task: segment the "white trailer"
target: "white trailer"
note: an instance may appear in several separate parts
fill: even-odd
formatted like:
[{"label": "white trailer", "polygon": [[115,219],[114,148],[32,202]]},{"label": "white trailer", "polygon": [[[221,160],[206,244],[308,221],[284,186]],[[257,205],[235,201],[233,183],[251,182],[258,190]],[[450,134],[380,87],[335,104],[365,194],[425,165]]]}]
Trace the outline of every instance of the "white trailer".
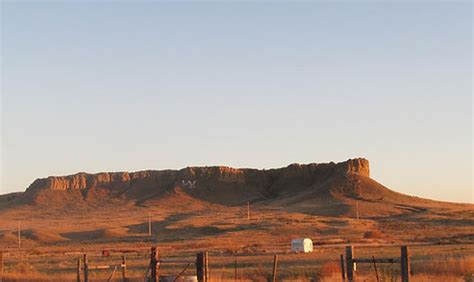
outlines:
[{"label": "white trailer", "polygon": [[301,252],[305,253],[312,252],[313,250],[313,243],[311,239],[307,238],[302,238],[298,239],[293,239],[291,242],[291,251],[297,253]]}]

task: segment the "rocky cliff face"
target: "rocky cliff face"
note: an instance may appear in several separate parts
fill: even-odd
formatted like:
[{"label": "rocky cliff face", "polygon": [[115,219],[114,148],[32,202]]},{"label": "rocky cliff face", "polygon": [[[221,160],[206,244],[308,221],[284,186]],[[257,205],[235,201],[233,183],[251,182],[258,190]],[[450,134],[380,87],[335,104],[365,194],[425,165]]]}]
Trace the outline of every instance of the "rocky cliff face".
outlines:
[{"label": "rocky cliff face", "polygon": [[131,173],[125,172],[103,173],[94,174],[80,173],[74,175],[64,176],[51,176],[47,178],[38,179],[33,182],[27,190],[36,190],[46,189],[51,190],[81,190],[91,188],[100,185],[108,185],[112,183],[124,183],[129,182],[134,179],[150,177],[150,173],[146,171],[140,171],[142,172]]},{"label": "rocky cliff face", "polygon": [[345,174],[349,175],[353,174],[362,175],[360,176],[370,177],[370,173],[369,162],[368,160],[361,158],[357,158],[359,159],[353,159],[339,164],[343,169]]},{"label": "rocky cliff face", "polygon": [[73,175],[57,177],[53,176],[36,180],[30,185],[25,194],[35,197],[36,195],[46,191],[80,191],[85,198],[93,191],[102,191],[101,195],[124,196],[131,198],[145,198],[158,193],[177,186],[191,190],[198,196],[205,197],[204,192],[209,197],[226,197],[225,193],[233,195],[229,189],[233,189],[238,192],[250,195],[280,193],[286,189],[294,189],[291,187],[310,187],[322,182],[335,175],[346,176],[355,175],[370,177],[369,164],[368,159],[358,158],[339,163],[313,164],[302,165],[294,164],[284,168],[266,170],[246,169],[238,169],[220,166],[216,167],[190,167],[179,170],[174,170],[127,172],[98,173],[96,174],[80,173]]}]

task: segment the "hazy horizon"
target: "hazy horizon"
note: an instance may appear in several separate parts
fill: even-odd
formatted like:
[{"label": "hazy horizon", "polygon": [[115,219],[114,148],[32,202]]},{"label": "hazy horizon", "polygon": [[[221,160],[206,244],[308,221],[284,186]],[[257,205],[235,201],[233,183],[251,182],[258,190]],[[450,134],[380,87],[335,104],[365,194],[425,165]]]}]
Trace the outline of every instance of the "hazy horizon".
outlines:
[{"label": "hazy horizon", "polygon": [[292,163],[337,162],[363,156],[370,161],[372,178],[391,189],[410,195],[454,202],[474,202],[472,168],[472,2],[445,3],[326,3],[178,2],[84,2],[5,2],[1,4],[2,25],[1,62],[1,179],[0,194],[24,190],[36,178],[81,172],[130,171],[220,165],[235,167],[266,168],[283,167]]}]

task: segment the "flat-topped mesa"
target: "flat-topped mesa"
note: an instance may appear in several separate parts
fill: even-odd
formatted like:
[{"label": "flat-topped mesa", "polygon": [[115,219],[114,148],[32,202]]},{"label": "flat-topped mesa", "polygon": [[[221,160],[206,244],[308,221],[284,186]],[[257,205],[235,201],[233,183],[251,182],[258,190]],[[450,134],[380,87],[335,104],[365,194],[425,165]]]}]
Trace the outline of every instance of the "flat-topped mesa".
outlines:
[{"label": "flat-topped mesa", "polygon": [[178,185],[184,181],[195,180],[199,182],[206,181],[212,181],[216,183],[239,183],[244,186],[250,183],[262,183],[262,179],[267,179],[269,175],[274,178],[285,179],[291,182],[295,181],[297,182],[302,181],[309,184],[317,178],[330,176],[334,174],[355,175],[370,177],[369,164],[368,160],[361,158],[357,158],[338,163],[314,164],[308,164],[304,165],[296,164],[283,168],[266,170],[248,169],[239,169],[223,166],[201,167],[189,167],[178,170],[152,170],[133,172],[106,172],[94,174],[82,173],[66,176],[52,176],[45,178],[35,180],[26,191],[33,192],[44,190],[67,191],[85,191],[96,188],[119,189],[124,189],[133,183],[138,184],[145,182],[149,183],[153,186],[172,185]]}]

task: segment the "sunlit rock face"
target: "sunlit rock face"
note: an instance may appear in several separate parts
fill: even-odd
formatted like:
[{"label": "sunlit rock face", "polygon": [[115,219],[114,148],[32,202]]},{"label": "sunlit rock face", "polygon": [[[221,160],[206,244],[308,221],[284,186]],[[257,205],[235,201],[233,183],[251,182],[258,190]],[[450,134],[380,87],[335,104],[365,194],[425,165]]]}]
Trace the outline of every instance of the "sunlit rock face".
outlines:
[{"label": "sunlit rock face", "polygon": [[54,191],[61,192],[62,197],[76,197],[95,200],[106,197],[119,197],[132,200],[154,197],[161,192],[180,187],[203,199],[210,199],[217,201],[224,198],[226,202],[240,201],[242,197],[264,197],[293,191],[310,190],[328,181],[338,177],[346,178],[355,175],[365,177],[370,177],[369,161],[362,158],[357,158],[338,163],[306,164],[292,164],[283,168],[263,170],[243,168],[239,169],[222,166],[204,167],[189,167],[179,170],[150,170],[134,172],[106,172],[94,174],[82,173],[66,176],[52,176],[35,180],[24,193],[32,199],[40,197],[44,199],[52,196]]}]

